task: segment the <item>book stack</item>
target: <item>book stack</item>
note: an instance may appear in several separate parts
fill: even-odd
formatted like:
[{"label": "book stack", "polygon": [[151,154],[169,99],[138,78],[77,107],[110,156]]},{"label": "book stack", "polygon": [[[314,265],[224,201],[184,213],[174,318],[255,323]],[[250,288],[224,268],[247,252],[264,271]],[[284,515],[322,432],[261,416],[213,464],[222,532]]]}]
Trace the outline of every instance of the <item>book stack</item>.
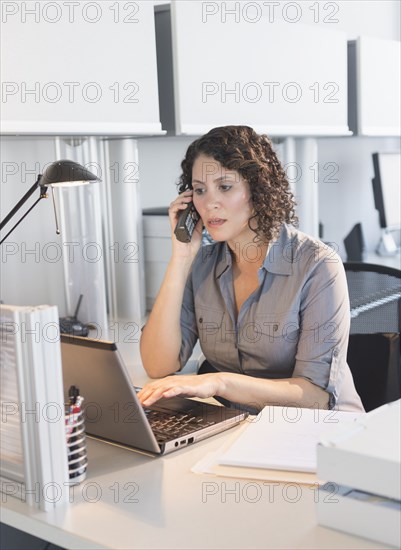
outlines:
[{"label": "book stack", "polygon": [[401,400],[377,408],[362,417],[349,427],[341,427],[335,432],[331,432],[326,438],[323,434],[317,449],[317,473],[319,480],[330,480],[319,489],[319,497],[317,507],[319,524],[357,535],[400,548],[401,544],[401,456]]},{"label": "book stack", "polygon": [[48,510],[68,500],[68,490],[69,482],[66,439],[59,326],[57,308],[53,306],[24,307],[0,305],[1,366],[1,420],[0,489],[5,494],[3,498],[17,497],[44,510]]}]

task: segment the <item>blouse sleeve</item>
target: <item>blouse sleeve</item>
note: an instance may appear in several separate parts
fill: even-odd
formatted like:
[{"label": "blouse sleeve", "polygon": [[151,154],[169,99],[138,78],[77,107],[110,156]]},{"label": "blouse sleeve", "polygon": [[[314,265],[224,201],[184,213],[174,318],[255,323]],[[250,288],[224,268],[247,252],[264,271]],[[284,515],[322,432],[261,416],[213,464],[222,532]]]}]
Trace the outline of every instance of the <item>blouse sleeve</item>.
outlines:
[{"label": "blouse sleeve", "polygon": [[344,268],[340,258],[330,253],[317,260],[315,255],[310,261],[309,274],[302,290],[300,308],[300,331],[293,376],[307,379],[316,385],[326,390],[330,396],[329,405],[332,409],[336,404],[342,379],[348,366],[346,362],[347,349],[350,325],[350,309],[347,284]]},{"label": "blouse sleeve", "polygon": [[192,275],[192,271],[188,277],[184,292],[180,321],[181,327],[181,347],[179,357],[180,369],[183,368],[191,356],[195,345],[198,339],[198,331],[196,321],[193,290]]}]

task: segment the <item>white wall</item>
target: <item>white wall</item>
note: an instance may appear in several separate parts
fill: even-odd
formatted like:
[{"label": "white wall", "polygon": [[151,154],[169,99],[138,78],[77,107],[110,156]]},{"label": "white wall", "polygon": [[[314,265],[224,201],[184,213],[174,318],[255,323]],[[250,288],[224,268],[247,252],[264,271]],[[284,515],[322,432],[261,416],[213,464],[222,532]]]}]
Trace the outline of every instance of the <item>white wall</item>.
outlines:
[{"label": "white wall", "polygon": [[146,138],[138,140],[139,177],[140,181],[140,193],[142,208],[168,206],[177,194],[176,187],[176,183],[180,174],[180,165],[187,148],[194,138],[180,137],[169,137],[165,138]]},{"label": "white wall", "polygon": [[[363,35],[373,36],[378,38],[400,40],[400,6],[401,4],[399,0],[337,0],[334,2],[328,2],[324,0],[319,0],[322,7],[320,14],[331,19],[338,19],[338,23],[329,24],[334,28],[345,31],[347,35],[347,40],[355,40],[358,36]],[[302,5],[307,4],[311,6],[315,2],[307,2],[301,1]],[[330,25],[322,21],[318,24],[328,26]],[[335,10],[328,5],[330,4],[337,6]]]},{"label": "white wall", "polygon": [[[19,305],[33,305],[44,304],[57,305],[61,314],[65,314],[64,284],[61,239],[57,234],[51,195],[49,193],[49,198],[41,200],[10,236],[1,246],[1,288],[0,297],[5,303]],[[53,138],[17,138],[10,137],[1,139],[1,167],[2,171],[0,192],[1,204],[0,217],[2,220],[35,182],[38,174],[43,172],[44,167],[55,160],[55,146]],[[9,231],[27,209],[22,208],[5,228]],[[26,203],[29,207],[40,196],[37,189]]]}]

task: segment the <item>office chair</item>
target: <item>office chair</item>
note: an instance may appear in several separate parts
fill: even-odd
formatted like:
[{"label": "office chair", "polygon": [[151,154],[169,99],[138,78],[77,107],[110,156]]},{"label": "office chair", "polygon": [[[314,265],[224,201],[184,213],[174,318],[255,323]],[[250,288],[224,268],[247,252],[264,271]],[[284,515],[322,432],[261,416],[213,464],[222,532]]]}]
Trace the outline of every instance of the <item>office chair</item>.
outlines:
[{"label": "office chair", "polygon": [[401,270],[380,265],[368,264],[356,262],[344,262],[350,298],[351,314],[351,325],[347,360],[354,378],[356,388],[367,412],[391,401],[401,398],[401,342],[400,338],[401,326]]}]

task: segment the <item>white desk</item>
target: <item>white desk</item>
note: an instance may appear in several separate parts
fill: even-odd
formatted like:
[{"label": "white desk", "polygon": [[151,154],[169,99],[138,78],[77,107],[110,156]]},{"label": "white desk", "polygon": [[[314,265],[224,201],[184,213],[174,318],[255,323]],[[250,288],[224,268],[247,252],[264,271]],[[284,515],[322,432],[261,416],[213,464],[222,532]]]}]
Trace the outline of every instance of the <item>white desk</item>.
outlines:
[{"label": "white desk", "polygon": [[315,492],[306,487],[298,486],[297,492],[291,487],[247,480],[220,478],[190,473],[190,467],[207,452],[218,448],[227,436],[228,432],[164,457],[154,459],[96,441],[88,441],[89,464],[87,480],[75,488],[69,504],[46,513],[38,511],[9,496],[3,504],[2,522],[64,547],[74,549],[165,549],[219,548],[236,549],[266,548],[341,549],[376,549],[384,547],[370,541],[317,526],[315,510]]}]

